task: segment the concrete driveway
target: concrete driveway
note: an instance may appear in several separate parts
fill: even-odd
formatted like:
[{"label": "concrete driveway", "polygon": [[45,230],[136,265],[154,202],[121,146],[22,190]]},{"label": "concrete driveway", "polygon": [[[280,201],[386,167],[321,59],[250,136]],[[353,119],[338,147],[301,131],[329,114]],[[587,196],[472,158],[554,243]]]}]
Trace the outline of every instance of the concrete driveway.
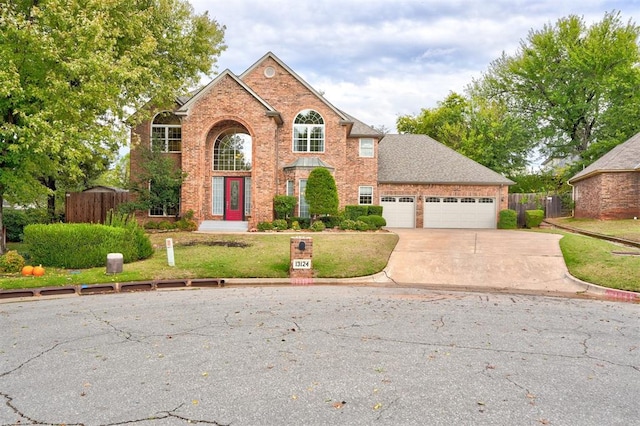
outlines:
[{"label": "concrete driveway", "polygon": [[486,288],[528,292],[569,293],[583,292],[585,288],[565,277],[567,270],[559,245],[560,235],[508,230],[459,229],[392,229],[400,237],[397,247],[393,252],[385,272],[390,279],[399,284],[419,284],[443,287],[474,289]]}]

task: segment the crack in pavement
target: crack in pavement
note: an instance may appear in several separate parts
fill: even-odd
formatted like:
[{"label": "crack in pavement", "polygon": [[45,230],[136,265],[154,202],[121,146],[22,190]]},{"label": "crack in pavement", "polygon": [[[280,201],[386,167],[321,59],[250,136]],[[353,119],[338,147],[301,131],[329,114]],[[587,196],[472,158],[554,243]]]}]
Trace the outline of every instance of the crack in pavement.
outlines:
[{"label": "crack in pavement", "polygon": [[368,340],[374,340],[392,343],[398,343],[412,345],[444,348],[445,347],[469,350],[474,350],[497,353],[503,353],[525,355],[544,356],[565,359],[589,359],[598,361],[621,367],[630,368],[640,373],[640,366],[628,364],[621,364],[608,360],[595,357],[585,354],[579,356],[575,355],[558,354],[541,352],[501,349],[483,347],[465,346],[461,346],[454,343],[450,344],[422,342],[408,341],[399,339],[385,338],[378,336],[355,336],[346,334],[335,333],[327,330],[316,330],[320,332],[337,337],[361,340],[364,337]]},{"label": "crack in pavement", "polygon": [[[17,407],[13,405],[13,399],[10,395],[0,392],[1,397],[5,398],[5,405],[11,409],[19,418],[16,422],[3,425],[1,426],[12,426],[21,424],[23,419],[28,421],[32,424],[36,425],[51,426],[60,426],[61,423],[57,422],[55,423],[51,423],[37,420],[30,417],[24,413],[20,411]],[[65,426],[85,426],[81,423],[64,423]]]}]

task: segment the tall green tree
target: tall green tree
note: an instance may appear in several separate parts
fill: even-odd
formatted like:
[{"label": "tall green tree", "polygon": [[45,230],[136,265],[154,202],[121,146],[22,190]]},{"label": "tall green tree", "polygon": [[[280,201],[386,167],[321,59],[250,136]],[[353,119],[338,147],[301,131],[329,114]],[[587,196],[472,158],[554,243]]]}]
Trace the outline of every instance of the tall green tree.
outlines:
[{"label": "tall green tree", "polygon": [[638,44],[639,28],[634,22],[623,22],[619,12],[606,13],[601,21],[588,26],[583,18],[573,15],[560,19],[554,24],[545,25],[541,30],[532,30],[514,55],[503,55],[492,63],[478,85],[488,98],[503,100],[511,110],[529,123],[532,140],[545,155],[560,158],[576,158],[592,161],[604,152],[636,133],[640,128],[640,70],[637,65],[640,61]]},{"label": "tall green tree", "polygon": [[308,178],[305,193],[305,198],[309,205],[309,211],[312,216],[337,214],[339,203],[337,188],[334,177],[328,169],[321,167],[317,167],[311,171]]},{"label": "tall green tree", "polygon": [[[82,162],[101,150],[115,152],[123,142],[113,130],[131,110],[141,111],[152,98],[156,105],[168,104],[189,87],[194,87],[203,74],[212,74],[217,57],[225,47],[223,43],[224,28],[206,14],[196,14],[186,0],[0,0],[0,147],[0,228],[2,224],[1,202],[5,198],[15,202],[29,203],[39,195],[51,193],[45,182],[57,179],[60,171],[68,178],[83,176]],[[146,115],[140,112],[135,118],[142,120]],[[1,243],[0,254],[6,249]]]},{"label": "tall green tree", "polygon": [[525,168],[530,150],[530,143],[527,131],[518,117],[510,113],[506,104],[499,99],[484,98],[470,85],[465,96],[452,92],[434,108],[424,109],[417,116],[402,116],[397,119],[398,132],[426,134],[466,156],[500,173],[513,174]]}]

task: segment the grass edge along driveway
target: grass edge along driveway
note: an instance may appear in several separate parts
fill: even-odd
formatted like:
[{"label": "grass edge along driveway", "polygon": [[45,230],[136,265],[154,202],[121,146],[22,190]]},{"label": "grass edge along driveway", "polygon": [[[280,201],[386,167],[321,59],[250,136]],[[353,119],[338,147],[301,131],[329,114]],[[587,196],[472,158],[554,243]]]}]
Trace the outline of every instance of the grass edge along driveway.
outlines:
[{"label": "grass edge along driveway", "polygon": [[[345,278],[371,275],[383,270],[398,240],[398,235],[388,232],[294,233],[205,234],[180,232],[150,234],[155,250],[153,257],[142,261],[125,264],[122,273],[115,275],[105,275],[105,266],[79,270],[70,270],[48,267],[44,277],[22,277],[20,273],[0,275],[0,289],[8,289],[151,280],[207,278],[288,278],[291,236],[309,236],[313,238],[313,265],[315,278]],[[176,267],[168,267],[165,241],[168,237],[173,239]],[[12,245],[11,249],[21,250],[21,245]]]}]

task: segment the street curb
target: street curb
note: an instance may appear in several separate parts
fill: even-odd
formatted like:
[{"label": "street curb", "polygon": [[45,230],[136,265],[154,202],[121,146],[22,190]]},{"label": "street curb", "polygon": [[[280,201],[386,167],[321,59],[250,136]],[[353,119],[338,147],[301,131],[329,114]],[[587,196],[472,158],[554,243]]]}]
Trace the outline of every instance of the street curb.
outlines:
[{"label": "street curb", "polygon": [[4,290],[0,290],[0,301],[10,299],[21,299],[34,297],[69,296],[77,296],[133,292],[150,291],[169,289],[215,287],[222,287],[225,283],[225,279],[205,279],[191,279],[157,280],[147,281],[104,283],[100,284],[64,286],[56,287],[27,288]]},{"label": "street curb", "polygon": [[640,303],[640,293],[624,290],[612,289],[583,281],[575,277],[568,272],[565,272],[565,277],[575,283],[584,287],[587,293],[594,294],[617,300]]}]

